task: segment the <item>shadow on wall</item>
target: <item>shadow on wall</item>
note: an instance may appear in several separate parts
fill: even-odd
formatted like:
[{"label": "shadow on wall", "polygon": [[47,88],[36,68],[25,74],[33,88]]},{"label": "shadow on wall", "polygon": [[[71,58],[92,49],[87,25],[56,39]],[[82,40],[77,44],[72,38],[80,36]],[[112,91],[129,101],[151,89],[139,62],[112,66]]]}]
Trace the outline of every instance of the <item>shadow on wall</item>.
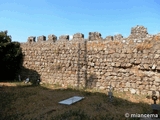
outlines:
[{"label": "shadow on wall", "polygon": [[[33,85],[38,83],[38,85],[41,80],[40,75],[36,70],[26,68],[23,66],[24,56],[24,54],[21,61],[21,63],[20,68],[16,78],[18,80],[25,81],[28,77],[29,79],[29,83],[30,81]],[[39,83],[38,81],[39,79]]]},{"label": "shadow on wall", "polygon": [[85,84],[86,88],[87,88],[91,89],[96,87],[97,79],[98,79],[96,75],[94,74],[90,74],[88,79],[86,81],[86,86]]},{"label": "shadow on wall", "polygon": [[[26,67],[21,66],[21,68],[20,77],[21,81],[27,80],[25,79],[29,78],[29,83],[30,81],[33,85],[38,84],[39,84],[39,83],[41,80],[40,75],[37,71],[30,69],[24,68]],[[19,77],[19,75],[17,76]],[[18,79],[19,79],[20,78],[18,78]],[[39,80],[39,81],[38,82],[38,80]]]},{"label": "shadow on wall", "polygon": [[89,88],[93,88],[96,87],[97,76],[94,74],[89,74],[89,75],[87,74],[88,68],[87,53],[87,41],[83,41],[85,42],[82,44],[78,43],[78,52],[77,50],[78,54],[78,62],[77,60],[78,65],[76,66],[78,66],[77,71],[78,71],[77,76],[77,85],[79,89],[80,85],[80,81],[82,76],[84,77],[82,78],[84,81],[84,87],[85,89]]}]

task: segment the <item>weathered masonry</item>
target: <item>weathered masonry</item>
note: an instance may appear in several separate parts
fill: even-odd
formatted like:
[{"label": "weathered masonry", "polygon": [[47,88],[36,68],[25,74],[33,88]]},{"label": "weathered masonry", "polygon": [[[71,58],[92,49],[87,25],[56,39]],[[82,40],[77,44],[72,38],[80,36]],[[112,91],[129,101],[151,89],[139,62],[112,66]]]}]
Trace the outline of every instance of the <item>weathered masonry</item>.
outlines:
[{"label": "weathered masonry", "polygon": [[114,90],[121,91],[130,91],[137,94],[152,94],[152,91],[155,91],[157,95],[159,95],[160,89],[160,34],[152,35],[148,34],[147,29],[142,26],[136,26],[131,29],[131,33],[126,39],[120,34],[113,36],[107,36],[104,40],[99,32],[90,32],[88,39],[84,39],[84,35],[80,33],[74,34],[73,39],[69,41],[69,35],[64,35],[60,36],[58,41],[56,35],[49,35],[47,41],[45,36],[41,36],[36,40],[34,36],[29,37],[27,42],[21,44],[22,50],[24,54],[24,59],[23,64],[24,68],[21,69],[21,76],[25,79],[29,75],[33,79],[37,79],[35,74],[32,72],[26,72],[24,69],[34,70],[40,75],[42,82],[53,84],[59,84],[64,86],[83,87],[98,89],[108,90],[110,83],[114,88]]}]

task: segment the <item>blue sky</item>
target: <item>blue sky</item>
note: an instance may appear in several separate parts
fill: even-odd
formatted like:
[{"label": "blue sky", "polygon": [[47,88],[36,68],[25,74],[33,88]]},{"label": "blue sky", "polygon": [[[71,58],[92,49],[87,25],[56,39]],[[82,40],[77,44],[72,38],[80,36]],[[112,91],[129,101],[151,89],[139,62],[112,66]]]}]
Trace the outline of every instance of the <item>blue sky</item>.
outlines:
[{"label": "blue sky", "polygon": [[26,0],[0,0],[0,31],[8,30],[8,34],[12,36],[12,41],[26,42],[29,36],[34,36],[39,37],[37,36],[45,35],[47,38],[49,34],[54,34],[58,37],[65,34],[72,35],[78,32],[83,33],[85,38],[88,38],[88,33],[91,32],[96,32],[96,31],[101,33],[103,38],[109,35],[122,34],[125,38],[130,34],[131,28],[137,25],[144,25],[148,30],[149,34],[155,34],[160,32],[160,0],[67,0],[34,0],[30,1]]}]

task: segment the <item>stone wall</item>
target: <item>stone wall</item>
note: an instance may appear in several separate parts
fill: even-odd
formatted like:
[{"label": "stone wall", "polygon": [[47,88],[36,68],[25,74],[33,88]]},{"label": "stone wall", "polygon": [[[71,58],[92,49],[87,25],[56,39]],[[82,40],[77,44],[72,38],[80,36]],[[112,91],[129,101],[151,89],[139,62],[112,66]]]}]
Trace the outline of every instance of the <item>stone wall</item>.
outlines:
[{"label": "stone wall", "polygon": [[[24,54],[24,60],[23,65],[25,68],[34,70],[38,72],[41,76],[42,82],[53,84],[59,84],[63,86],[84,87],[103,90],[107,90],[111,84],[114,88],[114,90],[121,91],[130,91],[137,94],[152,94],[152,91],[156,91],[156,94],[159,95],[160,85],[160,35],[158,34],[148,38],[148,40],[146,35],[145,37],[145,41],[139,43],[134,41],[134,39],[140,39],[144,37],[139,37],[133,38],[132,32],[134,34],[136,33],[132,31],[130,36],[124,39],[122,35],[113,36],[105,37],[109,39],[102,39],[100,33],[96,32],[89,32],[89,40],[85,40],[83,34],[79,33],[75,34],[72,40],[69,40],[69,36],[62,36],[58,38],[61,40],[56,40],[57,37],[55,35],[51,35],[51,42],[46,42],[49,40],[42,42],[33,42],[25,43],[21,44],[22,50]],[[25,79],[28,75],[21,69],[21,76]],[[34,77],[34,74],[30,75]],[[129,37],[132,36],[132,38]]]}]

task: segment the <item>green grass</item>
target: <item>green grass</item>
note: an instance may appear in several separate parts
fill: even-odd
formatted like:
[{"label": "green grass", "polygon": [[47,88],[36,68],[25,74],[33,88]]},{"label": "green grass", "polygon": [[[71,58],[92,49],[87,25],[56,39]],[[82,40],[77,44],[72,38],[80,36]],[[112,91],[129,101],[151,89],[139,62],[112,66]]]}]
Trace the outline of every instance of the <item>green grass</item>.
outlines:
[{"label": "green grass", "polygon": [[[59,85],[53,85],[45,84],[38,86],[33,85],[29,85],[22,83],[16,82],[9,83],[3,85],[3,87],[0,87],[0,115],[2,120],[19,120],[23,119],[40,120],[129,120],[123,115],[126,113],[150,113],[151,111],[150,105],[146,101],[144,97],[136,95],[130,95],[132,97],[128,97],[129,93],[114,93],[114,98],[112,102],[109,102],[109,99],[105,91],[93,91],[88,89],[84,90],[80,90],[71,88],[62,89]],[[59,100],[60,101],[76,95],[85,97],[85,99],[81,101],[69,106],[58,104]],[[134,98],[138,101],[133,102]],[[132,98],[133,100],[129,99]]]}]

